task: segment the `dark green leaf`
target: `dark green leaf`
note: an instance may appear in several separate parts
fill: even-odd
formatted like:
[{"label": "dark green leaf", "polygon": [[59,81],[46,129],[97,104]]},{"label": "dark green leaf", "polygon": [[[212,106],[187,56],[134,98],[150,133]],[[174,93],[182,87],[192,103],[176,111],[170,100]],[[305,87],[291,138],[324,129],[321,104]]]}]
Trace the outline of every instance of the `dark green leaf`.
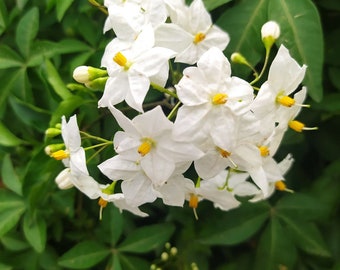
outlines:
[{"label": "dark green leaf", "polygon": [[6,146],[10,147],[17,146],[23,143],[23,141],[17,137],[5,126],[0,122],[0,145]]},{"label": "dark green leaf", "polygon": [[24,231],[25,236],[28,241],[37,252],[40,253],[45,249],[46,241],[46,224],[45,220],[41,217],[36,215],[34,217],[32,216],[28,213],[26,213],[24,217],[23,229]]},{"label": "dark green leaf", "polygon": [[330,252],[324,240],[323,239],[321,234],[315,224],[297,219],[291,218],[285,215],[277,215],[286,225],[287,230],[291,235],[293,240],[298,247],[305,252],[309,254],[327,258],[331,256]]},{"label": "dark green leaf", "polygon": [[19,195],[22,195],[22,184],[18,176],[13,167],[11,159],[9,154],[7,154],[3,159],[1,176],[2,176],[3,183],[4,183],[6,187],[14,192]]},{"label": "dark green leaf", "polygon": [[24,202],[21,197],[18,196],[6,190],[0,189],[0,237],[4,235],[5,234],[16,225],[20,218],[22,214],[25,210],[25,206]]},{"label": "dark green leaf", "polygon": [[150,269],[150,264],[146,261],[142,259],[139,257],[123,255],[124,254],[119,254],[120,261],[122,266],[122,269],[127,270],[146,270]]},{"label": "dark green leaf", "polygon": [[228,212],[218,219],[216,226],[209,226],[203,231],[202,236],[199,241],[205,244],[214,245],[232,245],[240,243],[244,241],[256,233],[268,218],[270,210],[268,203],[260,203],[258,204],[250,204],[244,205],[237,209]]},{"label": "dark green leaf", "polygon": [[38,32],[39,24],[39,11],[37,7],[33,7],[21,18],[17,26],[16,33],[16,43],[20,51],[23,55],[23,56],[27,58],[29,54],[33,39],[35,38]]},{"label": "dark green leaf", "polygon": [[[22,77],[22,73],[21,69],[18,70],[9,72],[8,70],[4,76],[0,76],[0,80],[2,83],[3,87],[1,88],[0,103],[0,113],[1,111],[6,109],[7,101],[7,99],[13,89],[13,85]],[[1,112],[0,115],[1,117]]]},{"label": "dark green leaf", "polygon": [[[313,103],[313,109],[314,109],[331,112],[337,113],[335,112],[340,112],[340,93],[333,93],[328,95],[321,101],[323,102],[320,103]],[[340,76],[340,71],[339,74]]]},{"label": "dark green leaf", "polygon": [[76,52],[87,51],[91,50],[91,47],[90,47],[85,43],[81,41],[74,39],[62,39],[58,44],[58,49],[60,52],[61,53],[72,53]]},{"label": "dark green leaf", "polygon": [[105,258],[110,252],[110,250],[104,246],[103,246],[97,242],[91,241],[83,241],[73,247],[60,257],[58,263],[62,266],[74,269],[83,269],[91,267],[97,264]]},{"label": "dark green leaf", "polygon": [[66,88],[65,84],[58,73],[57,69],[55,67],[51,61],[47,60],[45,61],[46,69],[46,74],[47,80],[50,84],[57,95],[58,95],[64,100],[70,98],[72,95],[68,89]]},{"label": "dark green leaf", "polygon": [[30,246],[22,237],[22,235],[16,232],[10,232],[3,236],[1,237],[0,241],[5,248],[12,251],[19,251],[24,250],[30,248]]},{"label": "dark green leaf", "polygon": [[300,62],[300,64],[306,64],[308,67],[304,81],[308,88],[309,95],[316,101],[321,101],[323,95],[322,80],[323,50],[323,37],[320,19],[318,12],[311,0],[271,0],[268,9],[269,19],[277,21],[279,23],[281,30],[281,34],[277,42],[277,44],[283,43],[289,50],[292,56]]},{"label": "dark green leaf", "polygon": [[208,11],[210,11],[224,4],[231,2],[233,0],[203,0],[205,6]]},{"label": "dark green leaf", "polygon": [[9,47],[5,45],[0,45],[0,69],[4,69],[14,67],[19,67],[23,65],[23,61],[19,55],[13,50]]},{"label": "dark green leaf", "polygon": [[139,228],[131,232],[123,242],[117,247],[120,252],[124,252],[143,253],[148,252],[165,243],[170,237],[176,228],[171,224],[158,224],[156,225],[152,225]]},{"label": "dark green leaf", "polygon": [[276,212],[280,215],[285,215],[289,216],[293,218],[301,219],[306,221],[310,221],[318,219],[322,219],[326,218],[329,213],[329,210],[326,205],[322,204],[317,198],[313,197],[303,194],[291,194],[285,196],[277,202],[276,207],[275,206]]},{"label": "dark green leaf", "polygon": [[83,100],[81,97],[73,95],[70,98],[66,99],[61,102],[60,103],[58,107],[53,113],[52,117],[50,121],[50,126],[54,126],[56,124],[61,122],[61,118],[63,115],[67,116],[71,114],[76,109],[82,105],[86,104],[87,103],[92,102],[92,100]]},{"label": "dark green leaf", "polygon": [[284,269],[293,269],[294,264],[297,258],[297,252],[293,242],[286,234],[285,230],[282,227],[277,218],[273,217],[268,225],[262,233],[257,252],[255,264],[255,269],[261,270]]},{"label": "dark green leaf", "polygon": [[5,4],[2,0],[0,3],[0,36],[3,33],[7,26],[8,22],[8,12]]},{"label": "dark green leaf", "polygon": [[[255,66],[264,55],[264,47],[261,40],[261,35],[260,31],[262,26],[267,20],[267,12],[268,0],[254,0],[250,1],[240,1],[233,7],[225,11],[217,21],[216,23],[229,33],[231,39],[229,44],[226,49],[226,53],[229,58],[233,52],[238,52],[244,55],[251,64]],[[234,72],[238,66],[235,66]]]},{"label": "dark green leaf", "polygon": [[58,21],[61,21],[65,13],[70,6],[73,2],[75,0],[64,0],[62,1],[56,1],[56,8]]},{"label": "dark green leaf", "polygon": [[46,40],[36,40],[38,41],[34,41],[32,48],[27,65],[28,67],[32,67],[37,66],[42,64],[45,59],[46,58],[50,58],[60,53],[60,49],[58,43]]},{"label": "dark green leaf", "polygon": [[33,127],[38,130],[42,132],[44,132],[47,128],[48,122],[50,118],[50,112],[47,111],[37,107],[29,103],[27,103],[13,96],[13,97],[10,98],[10,103],[12,108],[17,115],[20,120],[25,124],[28,126]]}]

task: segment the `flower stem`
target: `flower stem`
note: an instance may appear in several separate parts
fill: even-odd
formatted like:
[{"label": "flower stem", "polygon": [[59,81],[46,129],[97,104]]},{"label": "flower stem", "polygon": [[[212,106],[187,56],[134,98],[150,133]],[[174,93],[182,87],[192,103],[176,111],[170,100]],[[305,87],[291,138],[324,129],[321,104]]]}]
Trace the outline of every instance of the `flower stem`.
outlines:
[{"label": "flower stem", "polygon": [[90,139],[94,139],[98,141],[100,141],[106,143],[112,143],[112,142],[103,138],[89,134],[89,133],[82,131],[80,131],[80,134],[84,135],[85,137]]},{"label": "flower stem", "polygon": [[151,83],[152,88],[160,92],[165,93],[173,97],[178,98],[178,97],[175,92],[170,91],[167,89],[161,86],[154,83]]},{"label": "flower stem", "polygon": [[167,117],[170,121],[174,116],[178,109],[181,104],[181,103],[179,100],[177,103],[173,108]]},{"label": "flower stem", "polygon": [[260,79],[263,75],[265,71],[268,64],[269,57],[270,53],[270,48],[268,49],[266,49],[265,61],[261,71],[259,75],[255,77],[255,78],[251,83],[250,81],[250,85],[252,85],[256,83],[256,82],[260,80]]}]

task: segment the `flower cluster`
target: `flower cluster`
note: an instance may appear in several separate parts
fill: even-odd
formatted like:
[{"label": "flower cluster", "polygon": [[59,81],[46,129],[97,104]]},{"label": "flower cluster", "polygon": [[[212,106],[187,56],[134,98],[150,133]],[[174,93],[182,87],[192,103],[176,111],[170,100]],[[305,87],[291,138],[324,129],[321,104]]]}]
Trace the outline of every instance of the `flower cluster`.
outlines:
[{"label": "flower cluster", "polygon": [[[82,66],[74,71],[74,79],[88,87],[104,82],[103,94],[98,102],[98,107],[107,108],[122,129],[114,134],[113,142],[79,131],[75,115],[67,123],[64,116],[60,127],[64,145],[49,146],[47,152],[53,157],[63,161],[65,168],[55,180],[61,189],[75,187],[92,199],[98,198],[101,209],[110,201],[122,210],[127,210],[141,216],[148,215],[139,209],[141,205],[161,199],[165,205],[183,206],[186,200],[195,211],[200,200],[208,200],[224,211],[240,206],[239,197],[246,197],[253,202],[268,198],[276,189],[289,191],[284,184],[284,176],[294,161],[290,153],[278,163],[274,156],[287,129],[291,128],[299,132],[307,128],[295,118],[303,106],[307,91],[306,87],[299,88],[306,71],[306,65],[301,66],[293,59],[284,45],[280,45],[269,69],[267,80],[259,87],[255,87],[255,83],[259,82],[268,63],[269,53],[280,34],[280,29],[277,23],[270,21],[263,26],[261,31],[266,57],[263,69],[260,74],[255,71],[255,79],[251,82],[232,75],[230,62],[223,53],[229,42],[228,34],[215,25],[201,0],[194,0],[189,7],[181,0],[132,0],[128,1],[106,0],[104,4],[109,12],[103,32],[114,31],[115,37],[107,46],[101,60],[101,69]],[[110,185],[101,185],[89,175],[86,165],[85,149],[81,147],[81,136],[101,141],[99,146],[113,145],[116,154],[98,165],[100,172],[113,181]],[[145,98],[151,88],[165,93],[165,98],[172,98],[172,110],[166,115],[160,104],[144,112]],[[179,62],[184,68],[181,78],[173,85],[169,85],[169,68],[172,62]],[[116,107],[124,101],[130,108],[140,113],[131,120]],[[252,67],[241,54],[237,53],[230,58],[235,62]]]}]

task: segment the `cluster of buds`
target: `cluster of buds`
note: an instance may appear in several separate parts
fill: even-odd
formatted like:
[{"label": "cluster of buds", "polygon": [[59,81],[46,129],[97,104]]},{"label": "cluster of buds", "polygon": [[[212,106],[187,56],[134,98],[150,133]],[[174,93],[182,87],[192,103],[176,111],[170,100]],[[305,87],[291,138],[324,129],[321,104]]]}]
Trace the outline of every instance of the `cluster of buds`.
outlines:
[{"label": "cluster of buds", "polygon": [[[253,202],[265,199],[272,195],[275,189],[289,191],[284,182],[284,176],[294,161],[290,153],[279,163],[273,158],[287,129],[291,128],[299,132],[308,129],[295,118],[304,104],[307,88],[298,89],[305,75],[306,65],[300,66],[291,56],[287,48],[281,45],[269,68],[267,80],[259,87],[253,86],[263,75],[268,62],[270,51],[280,34],[280,28],[276,22],[271,21],[263,25],[261,32],[266,54],[264,68],[260,73],[254,72],[255,78],[251,83],[232,75],[230,63],[223,53],[229,42],[228,34],[215,25],[201,0],[194,0],[189,7],[181,0],[144,0],[140,1],[104,1],[108,13],[103,32],[114,30],[115,37],[107,46],[100,63],[103,69],[81,66],[74,71],[74,79],[92,89],[96,83],[104,85],[103,95],[98,102],[98,107],[107,108],[122,129],[114,134],[113,142],[79,131],[75,115],[67,122],[63,116],[61,130],[65,149],[51,152],[52,157],[62,160],[66,168],[56,179],[59,188],[75,187],[92,199],[99,198],[100,210],[112,201],[120,210],[127,210],[141,216],[147,215],[138,208],[142,205],[160,199],[168,206],[183,206],[186,200],[197,216],[196,210],[200,200],[208,200],[223,211],[240,206],[239,197],[247,197]],[[115,155],[98,165],[99,170],[113,182],[107,185],[101,185],[89,175],[86,165],[85,149],[81,145],[81,136],[98,140],[99,144],[90,149],[114,144]],[[143,108],[145,96],[152,89],[161,91],[176,101],[167,116],[159,105],[147,111]],[[169,73],[171,61],[187,64],[180,80],[169,86]],[[131,120],[115,106],[123,102],[140,113]],[[252,67],[242,55],[238,53],[231,57],[232,61]],[[185,176],[188,169],[195,178],[191,180]],[[114,188],[119,181],[121,192],[117,193]]]}]

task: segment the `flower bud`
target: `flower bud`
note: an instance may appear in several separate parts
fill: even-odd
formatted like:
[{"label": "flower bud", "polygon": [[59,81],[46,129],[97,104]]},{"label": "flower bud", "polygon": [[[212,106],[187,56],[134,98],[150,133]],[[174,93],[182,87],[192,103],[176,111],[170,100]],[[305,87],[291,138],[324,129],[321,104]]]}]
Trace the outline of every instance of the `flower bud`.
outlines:
[{"label": "flower bud", "polygon": [[93,80],[86,83],[85,84],[86,87],[92,90],[104,90],[106,82],[108,78],[109,77],[100,77],[102,78],[98,78]]},{"label": "flower bud", "polygon": [[61,134],[61,129],[55,128],[48,128],[45,132],[46,137],[51,138],[52,138]]},{"label": "flower bud", "polygon": [[59,188],[65,190],[63,189],[68,189],[73,187],[73,182],[72,184],[71,177],[70,168],[65,168],[65,169],[61,171],[55,179],[55,181]]},{"label": "flower bud", "polygon": [[106,70],[98,69],[93,67],[87,66],[80,66],[76,68],[73,73],[73,77],[77,82],[86,84],[98,78],[105,77],[107,76],[107,72]]},{"label": "flower bud", "polygon": [[46,146],[44,150],[46,154],[50,156],[52,153],[56,152],[65,148],[65,144],[63,143],[59,143],[61,144],[53,144]]},{"label": "flower bud", "polygon": [[274,21],[268,21],[262,26],[261,31],[262,40],[264,44],[266,49],[269,50],[278,38],[280,35],[280,28],[278,24]]},{"label": "flower bud", "polygon": [[231,57],[231,61],[238,64],[243,64],[248,65],[248,62],[245,57],[241,54],[237,52],[236,52],[232,54]]}]

